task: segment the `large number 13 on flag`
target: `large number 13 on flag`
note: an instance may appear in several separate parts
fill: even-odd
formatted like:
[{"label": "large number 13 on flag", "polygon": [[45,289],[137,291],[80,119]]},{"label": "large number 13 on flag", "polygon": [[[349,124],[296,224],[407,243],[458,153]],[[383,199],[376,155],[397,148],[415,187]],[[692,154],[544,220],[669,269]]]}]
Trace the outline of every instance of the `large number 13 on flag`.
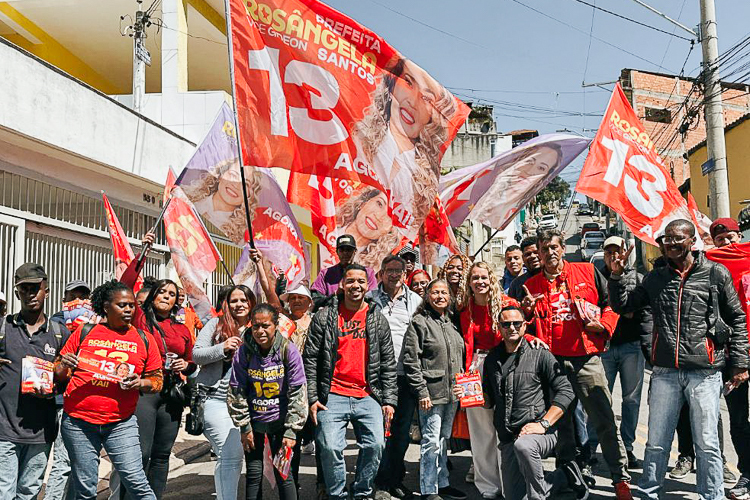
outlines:
[{"label": "large number 13 on flag", "polygon": [[617,84],[596,137],[593,142],[576,187],[577,191],[601,202],[617,212],[636,236],[649,243],[655,244],[654,234],[661,230],[672,220],[679,218],[692,219],[685,201],[655,150],[653,142],[627,100],[619,84]]}]

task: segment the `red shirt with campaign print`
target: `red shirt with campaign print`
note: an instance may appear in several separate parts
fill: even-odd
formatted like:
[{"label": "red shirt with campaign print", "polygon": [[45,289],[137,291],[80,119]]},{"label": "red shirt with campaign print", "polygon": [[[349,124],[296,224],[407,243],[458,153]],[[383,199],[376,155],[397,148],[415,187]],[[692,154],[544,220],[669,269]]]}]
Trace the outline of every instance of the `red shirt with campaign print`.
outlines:
[{"label": "red shirt with campaign print", "polygon": [[[64,410],[69,416],[80,419],[92,424],[101,425],[117,422],[128,418],[134,413],[139,396],[139,390],[123,390],[118,383],[103,380],[93,373],[80,369],[75,369],[64,394]],[[76,354],[80,351],[87,351],[109,358],[118,363],[124,362],[134,366],[134,372],[141,376],[146,372],[156,371],[162,369],[162,361],[156,341],[150,333],[144,332],[148,342],[148,351],[143,340],[134,327],[125,332],[113,331],[101,323],[91,329],[84,339],[81,346],[80,338],[83,325],[76,330],[62,349],[60,355],[71,353]]]},{"label": "red shirt with campaign print", "polygon": [[337,358],[332,379],[330,392],[336,394],[344,396],[362,398],[370,394],[366,378],[367,354],[368,348],[366,334],[366,317],[369,306],[365,305],[358,311],[351,311],[345,308],[343,302],[339,306],[338,324],[339,332]]}]

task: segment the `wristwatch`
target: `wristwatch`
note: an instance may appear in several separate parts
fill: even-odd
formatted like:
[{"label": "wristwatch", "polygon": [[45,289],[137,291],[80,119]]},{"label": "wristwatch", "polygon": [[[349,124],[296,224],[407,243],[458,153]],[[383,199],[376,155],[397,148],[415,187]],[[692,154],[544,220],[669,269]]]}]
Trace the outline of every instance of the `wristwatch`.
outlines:
[{"label": "wristwatch", "polygon": [[550,426],[551,426],[550,422],[546,419],[543,419],[539,421],[539,422],[545,430],[545,431],[549,430]]}]

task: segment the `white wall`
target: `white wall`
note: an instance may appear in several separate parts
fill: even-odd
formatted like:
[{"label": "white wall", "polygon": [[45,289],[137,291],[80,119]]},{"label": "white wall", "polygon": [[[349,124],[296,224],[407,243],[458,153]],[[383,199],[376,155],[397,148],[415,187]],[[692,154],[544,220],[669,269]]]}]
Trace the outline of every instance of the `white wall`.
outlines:
[{"label": "white wall", "polygon": [[115,101],[7,43],[0,40],[0,66],[4,69],[0,84],[0,129],[25,136],[83,159],[82,164],[91,169],[110,167],[140,176],[163,185],[169,164],[176,168],[185,164],[192,154],[196,146],[183,138],[143,118]]}]

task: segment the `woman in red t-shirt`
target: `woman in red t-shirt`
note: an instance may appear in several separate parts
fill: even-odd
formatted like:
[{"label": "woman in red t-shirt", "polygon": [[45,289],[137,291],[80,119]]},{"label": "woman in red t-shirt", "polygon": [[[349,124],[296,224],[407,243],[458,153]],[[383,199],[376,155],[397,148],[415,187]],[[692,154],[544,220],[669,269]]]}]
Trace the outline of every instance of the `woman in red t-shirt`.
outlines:
[{"label": "woman in red t-shirt", "polygon": [[[458,304],[462,332],[466,349],[466,369],[478,371],[482,375],[484,360],[489,350],[502,343],[502,335],[495,320],[499,315],[504,297],[496,275],[488,264],[482,261],[473,263],[469,269],[467,279],[458,295],[461,300]],[[467,408],[467,415],[473,460],[475,485],[485,499],[501,492],[500,451],[496,432],[493,422],[493,410],[481,407]]]},{"label": "woman in red t-shirt", "polygon": [[[138,425],[134,414],[140,393],[157,393],[162,389],[161,357],[154,337],[147,332],[140,332],[131,325],[135,309],[135,300],[132,289],[114,279],[93,290],[91,299],[93,311],[106,320],[83,333],[85,324],[76,330],[62,349],[55,370],[55,378],[58,383],[68,382],[64,395],[64,413],[61,426],[62,437],[71,459],[73,485],[77,498],[94,499],[97,494],[99,457],[103,446],[124,484],[135,498],[151,500],[156,498],[143,470],[139,442]],[[102,369],[110,373],[123,363],[129,364],[133,372],[118,383],[106,377],[78,367],[80,357],[85,353],[86,357],[100,359]]]},{"label": "woman in red t-shirt", "polygon": [[[157,498],[161,498],[165,490],[169,469],[169,458],[179,430],[185,402],[179,399],[179,386],[182,381],[181,374],[187,376],[195,372],[197,366],[192,361],[193,338],[187,326],[177,321],[179,288],[173,280],[163,279],[153,283],[141,306],[136,306],[132,324],[138,329],[149,332],[155,338],[163,363],[169,363],[169,367],[164,369],[164,382],[162,392],[142,396],[139,400],[135,414],[138,421],[141,448],[144,467],[151,486]],[[111,498],[129,500],[133,497],[121,487],[119,475],[114,471],[110,478]],[[141,271],[135,267],[139,259],[134,259],[121,278],[123,283],[133,287]],[[144,247],[148,249],[155,239],[154,233],[150,232],[143,237]]]}]

